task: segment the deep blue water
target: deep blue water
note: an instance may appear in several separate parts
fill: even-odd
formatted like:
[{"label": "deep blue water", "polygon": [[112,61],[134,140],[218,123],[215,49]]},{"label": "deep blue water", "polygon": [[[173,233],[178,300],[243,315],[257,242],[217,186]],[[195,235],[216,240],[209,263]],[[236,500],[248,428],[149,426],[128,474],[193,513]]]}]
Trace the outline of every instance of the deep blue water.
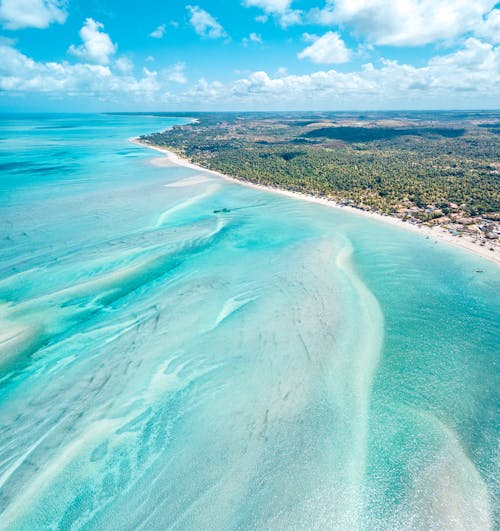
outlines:
[{"label": "deep blue water", "polygon": [[480,258],[405,230],[326,207],[244,187],[192,169],[166,166],[159,154],[128,142],[128,138],[184,122],[180,119],[133,115],[2,115],[0,127],[0,528],[15,529],[486,529],[498,526],[498,421],[499,267]]}]

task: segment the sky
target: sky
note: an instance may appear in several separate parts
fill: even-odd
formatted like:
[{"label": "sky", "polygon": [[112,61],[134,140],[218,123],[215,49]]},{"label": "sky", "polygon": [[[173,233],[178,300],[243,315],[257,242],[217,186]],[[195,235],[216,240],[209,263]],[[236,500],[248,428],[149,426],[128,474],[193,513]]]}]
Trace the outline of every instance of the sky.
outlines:
[{"label": "sky", "polygon": [[187,0],[0,0],[0,112],[35,112],[266,110],[468,109],[500,109],[500,3],[493,0]]}]

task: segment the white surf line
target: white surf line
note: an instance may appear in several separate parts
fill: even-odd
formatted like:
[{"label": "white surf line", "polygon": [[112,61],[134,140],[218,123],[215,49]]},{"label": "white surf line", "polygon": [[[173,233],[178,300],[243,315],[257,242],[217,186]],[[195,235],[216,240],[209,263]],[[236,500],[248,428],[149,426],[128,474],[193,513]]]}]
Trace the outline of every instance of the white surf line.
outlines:
[{"label": "white surf line", "polygon": [[[360,332],[352,349],[356,362],[351,375],[354,400],[351,405],[350,418],[353,423],[352,430],[353,434],[351,470],[352,506],[362,511],[364,506],[363,486],[365,482],[366,469],[368,456],[368,439],[371,392],[374,375],[379,362],[381,353],[384,327],[384,317],[377,299],[358,274],[352,261],[353,247],[348,240],[337,256],[337,265],[348,277],[358,297],[360,308],[359,318],[360,324],[359,328]],[[352,529],[360,528],[360,522],[352,522]],[[356,514],[355,509],[352,514]]]},{"label": "white surf line", "polygon": [[203,199],[213,194],[219,187],[219,185],[211,185],[202,193],[192,197],[168,209],[161,213],[157,220],[155,227],[158,228],[162,226],[169,217],[177,212],[187,208],[197,203]]}]

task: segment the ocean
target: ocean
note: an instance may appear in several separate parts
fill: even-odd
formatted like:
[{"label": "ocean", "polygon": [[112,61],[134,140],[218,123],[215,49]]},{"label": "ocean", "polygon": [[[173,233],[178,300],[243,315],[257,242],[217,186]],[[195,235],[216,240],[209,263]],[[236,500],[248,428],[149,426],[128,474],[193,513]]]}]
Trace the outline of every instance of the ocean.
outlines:
[{"label": "ocean", "polygon": [[0,528],[5,529],[492,529],[499,524],[498,352],[500,323],[499,266],[473,254],[404,229],[335,209],[245,187],[197,170],[163,164],[160,154],[129,142],[129,138],[185,123],[186,119],[143,115],[2,115],[0,118]]}]

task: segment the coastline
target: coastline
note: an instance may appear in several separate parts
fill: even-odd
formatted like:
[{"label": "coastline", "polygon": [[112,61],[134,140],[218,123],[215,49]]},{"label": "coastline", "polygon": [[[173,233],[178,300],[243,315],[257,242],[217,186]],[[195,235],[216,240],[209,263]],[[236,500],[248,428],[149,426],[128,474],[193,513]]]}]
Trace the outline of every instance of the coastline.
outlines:
[{"label": "coastline", "polygon": [[128,140],[132,143],[162,153],[166,159],[166,165],[180,166],[211,174],[219,178],[251,188],[272,193],[276,193],[293,199],[306,201],[350,212],[350,213],[397,226],[454,246],[467,250],[479,256],[500,265],[500,249],[497,245],[492,252],[489,246],[481,246],[468,236],[455,236],[447,230],[440,227],[431,227],[423,225],[414,225],[393,216],[385,215],[340,204],[334,200],[322,197],[254,183],[229,176],[193,163],[189,160],[165,148],[145,143],[137,137]]}]

